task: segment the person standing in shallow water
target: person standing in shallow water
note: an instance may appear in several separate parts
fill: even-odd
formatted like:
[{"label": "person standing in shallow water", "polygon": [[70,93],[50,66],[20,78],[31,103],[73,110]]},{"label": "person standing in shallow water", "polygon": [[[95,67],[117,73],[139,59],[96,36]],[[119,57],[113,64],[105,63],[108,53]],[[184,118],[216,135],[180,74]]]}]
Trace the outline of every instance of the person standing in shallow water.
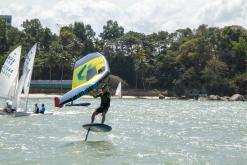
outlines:
[{"label": "person standing in shallow water", "polygon": [[44,114],[45,112],[45,108],[44,104],[42,104],[41,108],[42,109],[38,112]]},{"label": "person standing in shallow water", "polygon": [[33,112],[35,113],[39,113],[39,108],[37,104],[35,104],[35,107]]},{"label": "person standing in shallow water", "polygon": [[93,95],[94,98],[100,97],[101,98],[101,102],[100,107],[97,108],[93,113],[91,119],[91,123],[93,123],[96,115],[100,114],[101,112],[102,114],[102,118],[101,123],[104,124],[106,116],[106,114],[110,106],[110,102],[111,98],[108,85],[106,84],[105,83],[102,87],[101,92],[96,95]]}]

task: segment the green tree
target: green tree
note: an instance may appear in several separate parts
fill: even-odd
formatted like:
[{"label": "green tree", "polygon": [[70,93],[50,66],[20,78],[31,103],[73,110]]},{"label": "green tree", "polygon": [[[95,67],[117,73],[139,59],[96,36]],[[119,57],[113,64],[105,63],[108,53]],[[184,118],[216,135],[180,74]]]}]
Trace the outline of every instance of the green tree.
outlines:
[{"label": "green tree", "polygon": [[202,72],[202,76],[201,76],[204,81],[208,92],[213,94],[215,93],[222,94],[226,94],[228,93],[230,89],[228,89],[229,87],[229,82],[228,78],[229,76],[229,72],[227,64],[214,58],[209,61]]},{"label": "green tree", "polygon": [[14,46],[21,45],[22,38],[24,35],[24,33],[23,33],[16,28],[12,27],[11,28],[7,30],[7,40],[8,48],[12,48]]},{"label": "green tree", "polygon": [[40,42],[41,38],[42,38],[43,32],[44,31],[42,26],[39,20],[40,19],[34,19],[30,20],[27,20],[22,23],[23,31],[24,32],[26,37],[25,39],[27,43],[31,43],[31,45],[32,45],[37,42]]},{"label": "green tree", "polygon": [[143,40],[145,39],[145,35],[142,33],[135,32],[131,31],[127,32],[129,33],[123,34],[125,35],[121,37],[122,48],[123,52],[127,55],[131,55],[130,56],[134,55],[134,52],[135,54],[138,48],[142,48],[143,46]]},{"label": "green tree", "polygon": [[68,54],[72,60],[74,58],[79,59],[80,57],[83,53],[84,48],[84,44],[77,40],[76,35],[69,31],[64,31],[60,33],[60,39],[64,50],[68,52]]},{"label": "green tree", "polygon": [[231,70],[236,74],[242,73],[246,71],[247,67],[247,36],[245,40],[243,37],[239,37],[238,41],[233,41],[232,44],[232,49],[234,52],[234,58],[232,58]]},{"label": "green tree", "polygon": [[[51,44],[48,51],[41,52],[41,60],[39,60],[39,64],[44,70],[48,69],[49,80],[55,79],[53,78],[55,77],[59,77],[55,75],[52,75],[52,73],[55,68],[59,68],[59,70],[61,70],[62,73],[61,75],[63,75],[63,68],[62,70],[60,69],[64,66],[62,65],[61,64],[61,58],[63,58],[63,48],[59,41],[56,40],[51,43]],[[47,75],[47,73],[44,74]]]},{"label": "green tree", "polygon": [[84,46],[83,52],[81,53],[86,54],[87,54],[93,51],[94,51],[94,49],[95,33],[91,27],[91,25],[84,25],[83,23],[79,22],[75,22],[73,26],[73,33],[76,37],[77,41],[78,42],[82,43]]},{"label": "green tree", "polygon": [[43,49],[47,51],[49,50],[49,46],[51,45],[53,40],[54,40],[54,36],[49,28],[45,28],[43,31],[43,33],[40,40],[40,45],[42,45],[42,49]]},{"label": "green tree", "polygon": [[7,44],[6,46],[6,24],[4,20],[2,19],[0,19],[0,54],[4,52],[6,48]]},{"label": "green tree", "polygon": [[145,50],[141,49],[137,49],[136,53],[134,55],[134,64],[136,76],[135,79],[136,80],[135,83],[135,88],[139,87],[138,86],[138,81],[140,78],[140,81],[142,85],[142,86],[145,90],[144,77],[145,79],[145,74],[147,71],[148,61],[148,57],[146,56],[148,56],[145,52]]},{"label": "green tree", "polygon": [[235,88],[236,86],[235,92],[245,95],[247,95],[247,72],[243,73],[239,75],[236,76],[233,81],[235,85]]},{"label": "green tree", "polygon": [[247,31],[243,28],[239,26],[226,26],[228,27],[224,27],[221,31],[221,40],[219,48],[220,49],[219,54],[219,58],[229,66],[229,70],[232,75],[243,72],[246,68],[245,69],[244,59],[246,59],[246,50],[245,46],[247,39]]},{"label": "green tree", "polygon": [[176,52],[169,50],[168,50],[156,57],[155,64],[153,65],[155,68],[153,74],[158,80],[159,87],[162,88],[172,90],[174,85],[174,80],[178,79],[180,66],[178,62],[177,64],[176,57]]},{"label": "green tree", "polygon": [[103,32],[99,35],[103,40],[107,40],[111,41],[116,39],[119,38],[124,35],[124,29],[123,27],[118,25],[117,21],[114,21],[110,20],[106,22],[108,23],[107,24],[103,26]]}]

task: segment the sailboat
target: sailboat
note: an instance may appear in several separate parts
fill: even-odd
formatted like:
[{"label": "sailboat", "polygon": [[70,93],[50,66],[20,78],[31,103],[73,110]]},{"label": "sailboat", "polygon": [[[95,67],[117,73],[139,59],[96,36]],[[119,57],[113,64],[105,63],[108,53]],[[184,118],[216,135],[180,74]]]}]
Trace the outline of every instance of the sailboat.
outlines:
[{"label": "sailboat", "polygon": [[[26,112],[27,110],[27,105],[29,89],[32,73],[34,61],[35,56],[36,52],[37,44],[34,44],[34,45],[30,50],[26,56],[23,68],[23,73],[19,81],[18,82],[18,77],[17,75],[16,80],[18,83],[16,83],[15,92],[11,92],[15,94],[9,99],[11,99],[13,104],[12,107],[15,110],[13,114],[16,117],[23,116],[27,116],[30,114]],[[26,107],[24,110],[20,108],[21,95],[23,88],[26,99]],[[18,76],[18,73],[19,66],[15,70],[17,73]],[[19,60],[20,62],[20,59]]]},{"label": "sailboat", "polygon": [[26,105],[24,110],[26,113],[27,109],[27,105],[28,103],[29,93],[30,87],[32,74],[33,70],[34,61],[37,47],[37,44],[34,44],[32,48],[30,50],[26,57],[23,69],[23,77],[25,77],[23,88],[25,97],[26,99]]},{"label": "sailboat", "polygon": [[110,69],[107,61],[105,57],[101,54],[97,52],[93,53],[91,53],[82,58],[75,63],[73,74],[72,89],[61,97],[55,97],[55,107],[61,107],[65,104],[73,101],[88,93],[92,90],[98,87],[101,81],[107,77],[110,73]]},{"label": "sailboat", "polygon": [[122,98],[122,89],[121,80],[118,85],[116,90],[115,95],[116,96],[120,98]]},{"label": "sailboat", "polygon": [[[3,66],[2,67],[0,75],[0,80],[1,84],[0,89],[0,97],[6,100],[6,104],[7,103],[10,105],[12,105],[13,100],[14,102],[16,91],[17,91],[18,81],[18,76],[20,60],[21,52],[21,46],[19,46],[9,54]],[[2,115],[9,114],[3,110],[5,109],[2,109],[0,113]]]}]

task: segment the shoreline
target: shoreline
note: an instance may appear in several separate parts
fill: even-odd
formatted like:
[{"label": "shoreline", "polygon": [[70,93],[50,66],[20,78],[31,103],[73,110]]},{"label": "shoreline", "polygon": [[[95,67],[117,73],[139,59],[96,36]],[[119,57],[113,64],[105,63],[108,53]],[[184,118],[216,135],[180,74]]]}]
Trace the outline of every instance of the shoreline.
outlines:
[{"label": "shoreline", "polygon": [[[246,101],[246,99],[244,100],[230,100],[229,98],[227,99],[211,99],[208,97],[201,97],[197,99],[192,98],[174,97],[167,97],[161,98],[158,96],[124,96],[121,98],[114,96],[110,97],[113,99],[140,99],[157,100],[187,100],[204,101]],[[31,93],[30,95],[29,93],[29,98],[44,99],[44,98],[49,99],[54,99],[56,97],[60,97],[63,95],[59,94],[54,94],[36,93]],[[89,95],[85,95],[81,97],[79,98],[81,99],[94,99],[93,96]],[[23,94],[22,93],[21,98],[25,98],[25,95]]]},{"label": "shoreline", "polygon": [[[59,94],[53,94],[37,93],[31,93],[33,94],[29,94],[29,98],[50,98],[54,99],[56,97],[60,97],[63,95]],[[113,96],[110,98],[115,99],[148,99],[157,100],[160,98],[157,96],[124,96],[121,98],[120,98],[116,96]],[[93,96],[87,95],[83,95],[85,96],[82,96],[79,98],[84,99],[94,99]],[[21,98],[25,98],[25,95],[23,94],[22,93]]]}]

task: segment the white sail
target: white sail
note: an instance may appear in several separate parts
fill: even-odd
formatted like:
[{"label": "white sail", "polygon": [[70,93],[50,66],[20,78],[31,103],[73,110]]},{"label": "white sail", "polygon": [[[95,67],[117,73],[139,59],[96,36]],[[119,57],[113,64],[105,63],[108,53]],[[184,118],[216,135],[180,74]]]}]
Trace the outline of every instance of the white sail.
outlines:
[{"label": "white sail", "polygon": [[[29,86],[31,78],[31,73],[33,69],[33,63],[35,55],[36,49],[36,44],[35,44],[28,53],[25,58],[25,60],[23,68],[23,73],[18,84],[18,87],[15,95],[15,99],[13,101],[13,107],[14,109],[18,109],[20,107],[21,95],[23,89],[24,87],[24,92],[26,96],[27,97],[29,90]],[[27,91],[27,95],[26,93]]]},{"label": "white sail", "polygon": [[36,52],[37,44],[34,44],[34,45],[27,55],[26,58],[24,65],[24,68],[26,69],[24,69],[27,75],[27,76],[24,83],[24,93],[26,98],[28,97],[30,86],[32,74],[34,62]]},{"label": "white sail", "polygon": [[0,78],[1,85],[0,86],[0,97],[2,98],[9,99],[13,97],[14,96],[17,83],[19,68],[20,59],[21,51],[21,46],[20,46],[10,53],[1,69]]},{"label": "white sail", "polygon": [[26,77],[27,79],[28,74],[23,74],[20,79],[18,83],[18,85],[17,89],[15,93],[15,96],[13,100],[13,109],[17,109],[16,110],[20,107],[21,95],[23,88]]},{"label": "white sail", "polygon": [[13,100],[17,89],[18,83],[18,74],[11,86],[9,92],[8,98],[6,99],[10,100]]},{"label": "white sail", "polygon": [[121,84],[121,80],[118,85],[116,90],[115,95],[121,98],[122,96],[122,91],[121,87],[122,89]]}]

